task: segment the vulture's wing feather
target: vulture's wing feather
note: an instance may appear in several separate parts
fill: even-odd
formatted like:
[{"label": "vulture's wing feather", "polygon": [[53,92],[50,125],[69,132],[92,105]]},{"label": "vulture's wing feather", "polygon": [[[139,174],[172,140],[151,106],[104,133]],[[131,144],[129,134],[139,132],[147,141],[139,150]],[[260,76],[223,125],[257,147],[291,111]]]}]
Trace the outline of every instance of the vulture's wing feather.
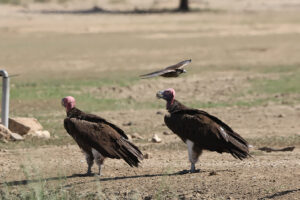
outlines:
[{"label": "vulture's wing feather", "polygon": [[114,124],[111,123],[107,121],[103,118],[100,117],[96,115],[90,114],[85,114],[84,117],[84,119],[91,122],[100,123],[104,123],[110,126],[114,129],[122,136],[127,139],[128,139],[128,137],[123,130]]},{"label": "vulture's wing feather", "polygon": [[188,139],[192,141],[206,149],[219,152],[228,152],[232,154],[235,158],[243,159],[249,156],[248,144],[240,135],[235,132],[226,124],[219,119],[203,111],[194,109],[187,109],[175,112],[169,117],[165,118],[166,125],[175,133],[179,135],[183,139]]},{"label": "vulture's wing feather", "polygon": [[143,156],[140,150],[134,145],[126,139],[120,135],[117,131],[108,125],[104,123],[96,123],[78,119],[74,118],[66,118],[64,122],[67,127],[66,129],[69,134],[77,141],[81,143],[88,144],[90,147],[95,149],[105,157],[114,158],[121,158],[125,160],[130,166],[138,166],[139,160],[143,160]]},{"label": "vulture's wing feather", "polygon": [[139,76],[142,78],[151,78],[153,77],[162,75],[166,73],[173,72],[175,71],[172,69],[164,69],[162,70],[161,70],[150,73],[142,75]]},{"label": "vulture's wing feather", "polygon": [[222,130],[221,128],[217,129],[219,130],[221,135],[226,139],[226,137],[225,133],[231,133],[230,135],[241,142],[242,143],[248,146],[248,144],[246,140],[242,138],[239,134],[233,131],[231,127],[230,127],[225,123],[218,118],[204,111],[196,109],[184,109],[186,110],[181,110],[176,112],[176,113],[181,114],[187,114],[195,116],[200,115],[206,116],[207,117],[211,120],[215,122],[215,123],[219,125],[219,127],[222,127]]},{"label": "vulture's wing feather", "polygon": [[178,63],[170,66],[164,69],[169,69],[173,70],[182,68],[189,64],[190,62],[191,64],[191,59],[187,60],[185,60]]}]

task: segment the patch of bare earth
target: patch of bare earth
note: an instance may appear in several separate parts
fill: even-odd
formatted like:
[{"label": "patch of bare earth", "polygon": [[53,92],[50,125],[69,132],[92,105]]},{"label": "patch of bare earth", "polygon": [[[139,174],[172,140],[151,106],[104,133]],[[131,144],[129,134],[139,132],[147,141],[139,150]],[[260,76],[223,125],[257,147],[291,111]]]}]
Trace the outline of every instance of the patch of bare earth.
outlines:
[{"label": "patch of bare earth", "polygon": [[[201,169],[201,173],[179,175],[179,171],[190,168],[185,145],[174,135],[163,135],[162,131],[170,131],[163,125],[163,115],[157,114],[155,110],[146,111],[110,112],[101,112],[100,114],[123,126],[127,133],[132,134],[135,129],[144,139],[133,140],[144,152],[150,155],[149,159],[145,159],[140,168],[130,168],[124,161],[107,159],[99,182],[99,177],[82,177],[73,174],[84,174],[87,168],[84,156],[77,145],[58,147],[53,146],[34,149],[22,149],[1,151],[1,173],[2,186],[5,182],[10,186],[10,190],[15,194],[21,188],[32,187],[41,180],[50,188],[60,185],[67,190],[75,190],[80,195],[87,195],[96,191],[107,198],[128,198],[134,196],[141,198],[160,198],[225,199],[231,198],[236,199],[267,199],[271,198],[280,199],[297,199],[299,195],[300,173],[300,158],[299,143],[293,152],[267,153],[258,151],[259,144],[252,149],[253,157],[242,161],[234,159],[231,155],[225,154],[221,155],[213,152],[204,152],[196,166]],[[278,136],[290,137],[298,134],[297,127],[300,110],[290,106],[276,106],[246,108],[215,108],[206,110],[222,119],[229,124],[244,137],[250,139]],[[152,143],[148,141],[152,136],[156,132],[163,141],[162,143]],[[283,141],[273,145],[280,147],[286,143]],[[132,121],[132,125],[124,125]],[[92,169],[97,172],[97,166]]]}]

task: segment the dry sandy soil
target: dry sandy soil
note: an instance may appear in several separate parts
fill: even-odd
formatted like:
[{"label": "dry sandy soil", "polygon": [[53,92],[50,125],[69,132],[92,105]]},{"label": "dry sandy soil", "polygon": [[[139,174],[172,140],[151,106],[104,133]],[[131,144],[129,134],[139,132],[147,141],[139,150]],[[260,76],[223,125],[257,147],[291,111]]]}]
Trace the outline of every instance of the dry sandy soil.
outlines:
[{"label": "dry sandy soil", "polygon": [[[192,1],[193,12],[183,14],[170,12],[177,5],[177,1],[146,1],[142,5],[130,0],[126,3],[105,1],[96,5],[106,12],[90,9],[94,4],[67,3],[62,5],[52,4],[26,4],[18,6],[0,5],[0,61],[10,74],[22,74],[12,80],[12,90],[11,111],[13,116],[35,116],[52,134],[53,140],[31,147],[32,143],[0,144],[0,198],[5,199],[149,199],[300,199],[300,97],[299,90],[300,56],[300,9],[298,1],[216,1]],[[202,170],[194,174],[179,174],[181,170],[188,169],[189,165],[186,147],[174,134],[164,135],[164,131],[171,132],[163,125],[164,103],[155,99],[155,92],[170,87],[176,88],[178,100],[217,116],[230,125],[254,146],[251,150],[252,157],[241,162],[226,154],[221,155],[213,152],[204,152],[196,166]],[[144,160],[140,168],[131,168],[122,160],[106,160],[101,177],[96,176],[86,177],[80,175],[86,173],[86,163],[80,150],[63,130],[62,123],[65,114],[59,104],[59,98],[70,94],[79,98],[78,107],[100,115],[121,126],[129,135],[138,132],[144,139],[133,140],[149,158]],[[149,72],[187,58],[192,58],[193,62],[186,75],[176,79],[137,80],[138,74]],[[261,146],[282,147],[292,145],[296,147],[294,151],[266,153],[258,150]],[[66,81],[80,86],[62,92],[58,89],[45,94],[44,84],[52,89],[58,81],[60,88],[68,88]],[[87,84],[86,80],[101,81],[119,79],[126,83]],[[42,89],[30,97],[21,92],[32,85]],[[155,132],[164,142],[157,144],[148,142]],[[105,98],[117,103],[106,107],[96,101]],[[141,13],[129,10],[135,9],[155,9],[155,12]],[[91,108],[84,96],[96,98]],[[22,95],[13,93],[18,90]],[[132,1],[138,5],[132,7]],[[93,171],[98,171],[95,165]]]}]

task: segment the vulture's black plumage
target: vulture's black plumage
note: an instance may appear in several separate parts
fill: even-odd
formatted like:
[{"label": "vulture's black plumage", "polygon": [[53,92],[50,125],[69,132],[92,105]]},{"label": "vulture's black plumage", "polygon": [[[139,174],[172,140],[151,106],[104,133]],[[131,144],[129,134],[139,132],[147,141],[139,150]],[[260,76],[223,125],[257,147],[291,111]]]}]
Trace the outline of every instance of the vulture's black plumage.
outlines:
[{"label": "vulture's black plumage", "polygon": [[142,75],[139,76],[142,78],[151,78],[156,76],[169,77],[178,77],[180,74],[185,73],[186,73],[186,70],[183,68],[190,63],[191,63],[191,59],[187,60],[185,60],[178,63],[165,68],[161,70],[157,71]]},{"label": "vulture's black plumage", "polygon": [[204,111],[190,108],[185,106],[175,99],[175,90],[171,88],[157,93],[157,97],[165,99],[167,102],[167,109],[169,113],[164,119],[166,125],[186,143],[188,147],[189,159],[191,163],[191,172],[195,172],[195,164],[197,161],[203,150],[215,151],[219,153],[227,152],[231,154],[232,156],[241,160],[249,156],[248,142],[239,135],[239,134],[235,132],[226,124],[216,117],[211,115]]},{"label": "vulture's black plumage", "polygon": [[69,96],[62,99],[62,105],[66,108],[67,116],[64,120],[64,126],[66,130],[73,138],[79,146],[86,154],[86,160],[88,165],[88,169],[87,174],[90,174],[94,159],[99,167],[99,175],[101,172],[101,166],[103,162],[106,157],[110,158],[121,159],[125,160],[131,167],[138,167],[139,162],[144,158],[140,150],[133,144],[127,140],[128,138],[122,129],[100,117],[92,114],[88,114],[81,111],[75,107],[75,98]]}]

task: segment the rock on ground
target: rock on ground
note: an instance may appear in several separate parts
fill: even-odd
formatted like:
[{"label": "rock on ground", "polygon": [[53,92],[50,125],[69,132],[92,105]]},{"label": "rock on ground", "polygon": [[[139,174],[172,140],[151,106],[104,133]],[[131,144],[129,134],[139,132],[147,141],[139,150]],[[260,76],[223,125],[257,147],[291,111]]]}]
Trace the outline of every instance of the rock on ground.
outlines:
[{"label": "rock on ground", "polygon": [[7,128],[4,125],[0,124],[0,140],[4,142],[10,141],[14,141],[23,140],[25,139],[20,135],[11,131]]},{"label": "rock on ground", "polygon": [[43,128],[41,124],[36,120],[38,119],[32,118],[17,117],[15,118],[10,118],[9,121],[9,129],[13,132],[15,132],[21,135],[25,135],[29,133],[29,132],[33,132],[43,130]]},{"label": "rock on ground", "polygon": [[19,117],[15,118],[10,118],[9,121],[9,129],[13,132],[15,132],[23,136],[24,135],[28,135],[41,138],[46,138],[46,139],[50,138],[50,134],[48,131],[44,130],[43,129],[42,125],[39,123],[37,119],[33,118],[30,118]]},{"label": "rock on ground", "polygon": [[49,131],[45,130],[43,130],[39,131],[31,132],[27,135],[36,136],[34,137],[49,139],[50,138],[50,134]]},{"label": "rock on ground", "polygon": [[0,124],[0,139],[1,141],[5,141],[6,139],[6,141],[10,139],[11,131],[4,126],[5,125]]},{"label": "rock on ground", "polygon": [[17,133],[15,133],[11,132],[11,134],[10,139],[14,141],[20,141],[25,139],[20,135]]},{"label": "rock on ground", "polygon": [[162,139],[157,136],[159,135],[155,134],[154,135],[151,140],[152,142],[157,143],[161,143],[162,141]]}]

